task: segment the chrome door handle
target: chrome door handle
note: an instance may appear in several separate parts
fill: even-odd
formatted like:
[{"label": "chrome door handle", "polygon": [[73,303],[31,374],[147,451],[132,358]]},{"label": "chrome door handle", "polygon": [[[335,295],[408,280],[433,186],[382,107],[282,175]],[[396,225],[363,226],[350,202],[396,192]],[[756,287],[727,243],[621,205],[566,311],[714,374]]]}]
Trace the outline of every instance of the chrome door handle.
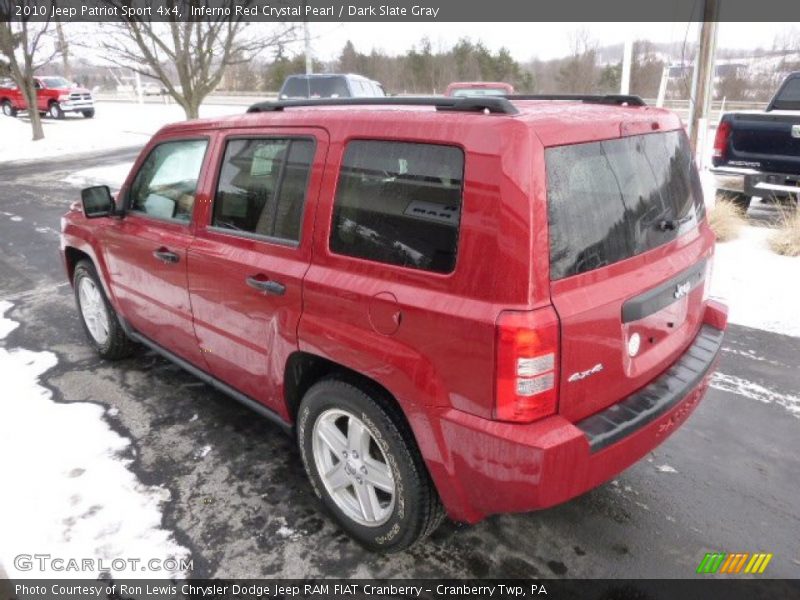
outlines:
[{"label": "chrome door handle", "polygon": [[153,254],[157,259],[165,263],[170,263],[174,264],[179,262],[179,255],[167,249],[162,247],[154,251]]},{"label": "chrome door handle", "polygon": [[285,285],[279,282],[272,280],[260,278],[259,276],[248,276],[246,280],[247,285],[255,289],[275,295],[283,295],[286,289]]}]

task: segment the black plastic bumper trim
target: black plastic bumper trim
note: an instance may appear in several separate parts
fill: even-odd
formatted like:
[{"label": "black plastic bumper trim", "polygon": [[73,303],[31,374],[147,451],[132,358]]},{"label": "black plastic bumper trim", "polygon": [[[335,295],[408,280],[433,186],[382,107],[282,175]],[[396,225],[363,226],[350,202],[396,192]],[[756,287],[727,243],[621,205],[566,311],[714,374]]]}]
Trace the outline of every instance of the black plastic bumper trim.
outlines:
[{"label": "black plastic bumper trim", "polygon": [[704,324],[692,344],[684,353],[665,373],[637,392],[617,403],[576,423],[577,427],[582,430],[590,445],[590,451],[594,453],[628,436],[670,410],[682,400],[696,387],[711,368],[719,352],[725,332]]}]

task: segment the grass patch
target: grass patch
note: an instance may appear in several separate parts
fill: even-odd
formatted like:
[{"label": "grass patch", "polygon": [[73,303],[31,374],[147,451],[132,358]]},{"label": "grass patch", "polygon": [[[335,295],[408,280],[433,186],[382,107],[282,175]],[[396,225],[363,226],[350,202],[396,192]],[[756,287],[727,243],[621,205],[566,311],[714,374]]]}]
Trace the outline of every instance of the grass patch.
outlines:
[{"label": "grass patch", "polygon": [[719,242],[725,242],[731,240],[736,239],[745,223],[744,212],[732,202],[725,198],[718,198],[713,209],[708,214],[709,224],[716,237]]},{"label": "grass patch", "polygon": [[794,208],[783,208],[780,212],[780,217],[778,228],[769,238],[769,245],[774,252],[780,255],[796,257],[794,256],[800,256],[800,209]]}]

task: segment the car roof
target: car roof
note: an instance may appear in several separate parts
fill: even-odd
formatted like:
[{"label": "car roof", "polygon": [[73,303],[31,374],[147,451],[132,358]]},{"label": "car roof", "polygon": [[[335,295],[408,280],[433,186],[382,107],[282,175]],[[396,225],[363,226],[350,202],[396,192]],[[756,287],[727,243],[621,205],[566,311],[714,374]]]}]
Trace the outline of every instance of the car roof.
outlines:
[{"label": "car roof", "polygon": [[447,86],[451,88],[468,87],[512,87],[510,83],[495,81],[497,82],[477,81],[472,82],[464,81],[458,82],[452,82]]},{"label": "car roof", "polygon": [[173,135],[223,129],[271,127],[314,127],[341,131],[367,125],[391,131],[394,136],[422,127],[423,132],[439,126],[455,139],[479,133],[497,134],[497,127],[515,128],[523,126],[533,131],[545,147],[615,138],[624,135],[681,129],[682,125],[677,115],[670,111],[649,106],[623,106],[567,101],[514,100],[513,104],[518,110],[518,114],[485,114],[481,112],[439,111],[433,106],[403,105],[373,105],[311,106],[293,107],[278,111],[255,112],[216,118],[186,121],[164,126],[157,135]]},{"label": "car roof", "polygon": [[368,78],[361,75],[349,73],[341,74],[343,73],[313,73],[311,74],[296,74],[290,75],[285,79],[296,78],[310,79],[313,78],[325,78],[338,77],[354,79],[358,79],[369,80]]}]

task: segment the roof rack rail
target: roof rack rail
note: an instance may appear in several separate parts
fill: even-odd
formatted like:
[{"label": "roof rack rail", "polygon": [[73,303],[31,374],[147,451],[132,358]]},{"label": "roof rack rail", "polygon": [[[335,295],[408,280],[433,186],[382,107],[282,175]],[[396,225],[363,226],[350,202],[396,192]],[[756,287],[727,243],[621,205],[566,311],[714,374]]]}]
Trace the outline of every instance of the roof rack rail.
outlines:
[{"label": "roof rack rail", "polygon": [[515,94],[503,96],[510,100],[563,100],[580,101],[584,103],[590,103],[616,105],[643,106],[647,106],[642,98],[636,95],[625,95],[619,94],[597,95],[565,94]]},{"label": "roof rack rail", "polygon": [[335,106],[433,106],[439,111],[468,112],[484,112],[511,115],[518,114],[518,109],[506,98],[501,96],[489,97],[440,97],[411,96],[407,97],[368,97],[346,98],[295,99],[285,100],[267,101],[254,104],[248,108],[247,113],[268,112],[274,112],[294,107]]}]

